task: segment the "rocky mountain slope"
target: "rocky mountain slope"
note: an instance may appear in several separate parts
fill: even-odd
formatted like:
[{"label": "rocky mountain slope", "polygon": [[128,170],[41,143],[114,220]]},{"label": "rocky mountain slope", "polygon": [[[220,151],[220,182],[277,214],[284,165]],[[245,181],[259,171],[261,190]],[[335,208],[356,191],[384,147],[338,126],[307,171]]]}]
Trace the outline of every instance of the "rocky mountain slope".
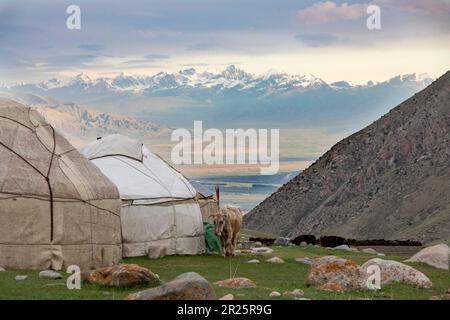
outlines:
[{"label": "rocky mountain slope", "polygon": [[450,71],[423,90],[416,94],[364,129],[339,142],[306,170],[286,184],[245,216],[245,227],[271,232],[286,236],[295,236],[300,234],[333,235],[359,239],[408,239],[426,242],[441,239],[447,239],[450,233]]}]

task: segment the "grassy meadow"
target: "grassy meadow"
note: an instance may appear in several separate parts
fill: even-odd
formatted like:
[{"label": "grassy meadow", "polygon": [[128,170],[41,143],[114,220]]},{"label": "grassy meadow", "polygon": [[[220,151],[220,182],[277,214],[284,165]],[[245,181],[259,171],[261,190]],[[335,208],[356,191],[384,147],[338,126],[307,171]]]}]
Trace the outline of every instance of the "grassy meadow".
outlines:
[{"label": "grassy meadow", "polygon": [[[197,272],[212,283],[234,276],[249,278],[256,282],[258,288],[236,290],[214,286],[217,298],[232,292],[236,299],[293,299],[289,296],[282,296],[278,298],[270,298],[269,295],[273,290],[281,293],[295,289],[302,289],[305,293],[305,298],[313,299],[428,299],[433,296],[444,295],[450,287],[450,275],[449,271],[437,269],[420,263],[410,264],[427,275],[432,280],[434,287],[430,289],[420,289],[402,284],[386,285],[380,290],[343,293],[335,293],[320,291],[306,285],[304,281],[309,271],[309,266],[296,262],[294,258],[303,257],[313,258],[332,254],[353,260],[360,264],[375,256],[365,253],[336,250],[309,246],[307,247],[273,247],[274,253],[267,255],[244,254],[230,258],[226,258],[216,255],[194,256],[170,256],[154,260],[143,257],[123,259],[123,263],[135,263],[148,268],[153,272],[158,274],[163,282],[169,281],[182,273],[192,271]],[[67,290],[66,285],[66,279],[68,275],[62,272],[64,278],[59,280],[45,280],[38,277],[39,271],[23,270],[8,270],[0,273],[0,299],[97,299],[106,300],[123,299],[130,293],[145,289],[147,286],[128,288],[121,288],[107,287],[83,283],[81,290]],[[265,262],[265,260],[277,255],[285,260],[285,264],[277,264]],[[241,235],[242,239],[251,236],[266,236],[266,234],[244,230]],[[15,281],[15,275],[29,275],[25,281]],[[403,261],[405,257],[388,256],[382,258]],[[258,259],[262,262],[258,264],[251,264],[245,263],[251,259]]]}]

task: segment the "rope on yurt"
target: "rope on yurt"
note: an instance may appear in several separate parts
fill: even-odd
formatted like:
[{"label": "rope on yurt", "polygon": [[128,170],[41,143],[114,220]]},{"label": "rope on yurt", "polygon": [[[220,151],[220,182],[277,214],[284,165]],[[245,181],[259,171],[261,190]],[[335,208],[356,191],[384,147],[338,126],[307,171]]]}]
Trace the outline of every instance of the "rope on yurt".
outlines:
[{"label": "rope on yurt", "polygon": [[53,191],[51,185],[50,178],[50,174],[53,161],[55,155],[56,147],[56,137],[54,128],[52,126],[48,126],[50,127],[52,131],[53,145],[52,153],[48,170],[46,177],[47,184],[48,184],[50,200],[50,208],[51,222],[50,226],[51,232],[50,242],[53,242],[54,234],[54,206]]}]

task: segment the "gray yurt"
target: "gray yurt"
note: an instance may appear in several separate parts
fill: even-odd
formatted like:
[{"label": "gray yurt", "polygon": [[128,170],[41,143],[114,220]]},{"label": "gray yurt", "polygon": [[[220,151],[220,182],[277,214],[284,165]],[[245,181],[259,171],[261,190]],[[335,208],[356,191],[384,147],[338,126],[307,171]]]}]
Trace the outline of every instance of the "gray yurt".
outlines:
[{"label": "gray yurt", "polygon": [[71,265],[78,265],[82,270],[100,266],[114,265],[122,258],[121,239],[120,208],[121,204],[117,188],[100,170],[83,156],[64,138],[53,129],[35,110],[10,100],[0,98],[0,266],[7,268],[53,269],[58,270]]}]

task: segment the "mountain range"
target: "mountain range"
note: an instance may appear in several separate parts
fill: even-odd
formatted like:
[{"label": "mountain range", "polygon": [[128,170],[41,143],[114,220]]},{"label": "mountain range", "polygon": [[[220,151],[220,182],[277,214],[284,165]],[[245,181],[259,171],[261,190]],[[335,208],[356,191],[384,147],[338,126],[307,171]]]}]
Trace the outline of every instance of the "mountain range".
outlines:
[{"label": "mountain range", "polygon": [[357,239],[395,239],[418,240],[424,243],[440,240],[448,240],[450,228],[450,71],[424,89],[411,97],[365,128],[340,141],[308,168],[280,188],[246,215],[244,220],[246,228],[271,232],[280,235],[292,237],[302,234],[333,235]]},{"label": "mountain range", "polygon": [[37,83],[19,83],[0,86],[0,92],[26,92],[91,106],[103,112],[114,112],[175,126],[192,127],[193,120],[204,120],[209,126],[222,127],[266,127],[289,128],[322,127],[328,130],[339,130],[354,131],[369,123],[403,100],[431,83],[432,79],[425,75],[400,75],[382,82],[369,81],[363,85],[355,85],[346,81],[328,83],[313,75],[291,75],[284,73],[270,72],[260,75],[255,75],[231,65],[219,72],[199,72],[192,68],[171,73],[163,72],[147,76],[140,76],[120,74],[115,77],[102,77],[93,79],[84,74],[65,79],[52,79]]}]

